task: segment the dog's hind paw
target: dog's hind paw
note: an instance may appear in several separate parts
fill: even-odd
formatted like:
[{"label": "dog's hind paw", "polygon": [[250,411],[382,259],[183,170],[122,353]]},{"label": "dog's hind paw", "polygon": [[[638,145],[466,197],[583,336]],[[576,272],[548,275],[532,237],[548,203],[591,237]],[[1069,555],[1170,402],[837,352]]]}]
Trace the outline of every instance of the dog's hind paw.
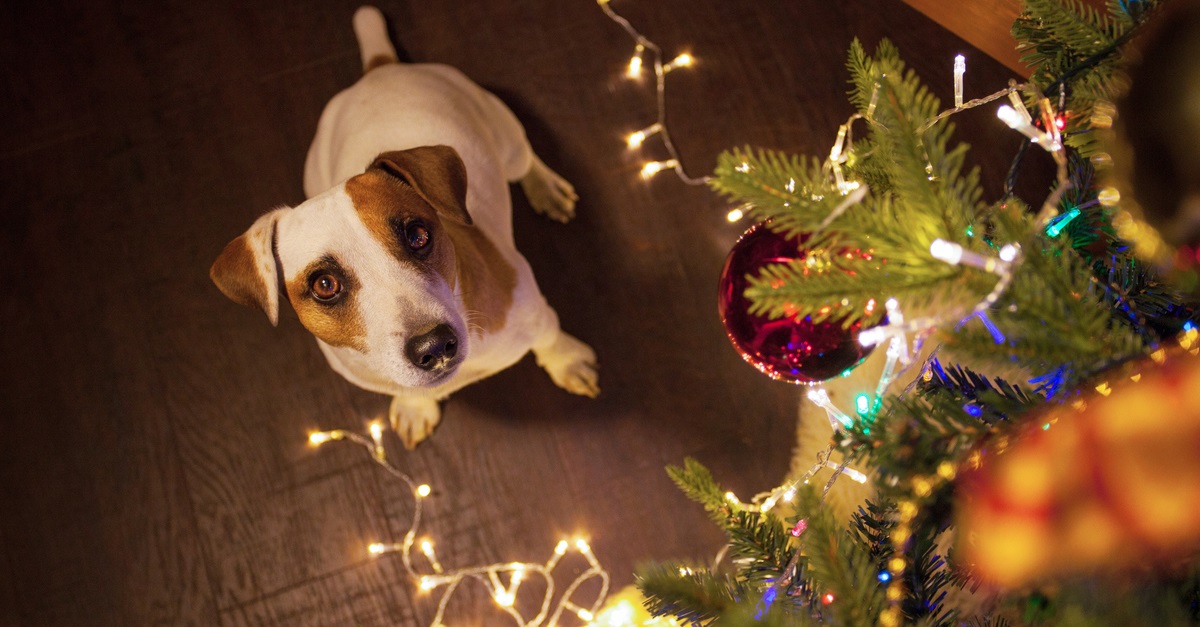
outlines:
[{"label": "dog's hind paw", "polygon": [[578,196],[571,184],[543,163],[535,154],[529,171],[520,181],[523,190],[533,208],[539,213],[559,222],[565,223],[575,217],[575,206]]},{"label": "dog's hind paw", "polygon": [[389,420],[393,429],[401,439],[405,447],[410,450],[430,435],[441,419],[441,412],[438,402],[432,399],[395,396],[391,402],[389,410]]},{"label": "dog's hind paw", "polygon": [[597,397],[600,392],[597,360],[594,350],[588,345],[568,334],[560,331],[554,343],[548,348],[534,350],[537,363],[546,371],[557,386],[571,393],[592,398]]}]

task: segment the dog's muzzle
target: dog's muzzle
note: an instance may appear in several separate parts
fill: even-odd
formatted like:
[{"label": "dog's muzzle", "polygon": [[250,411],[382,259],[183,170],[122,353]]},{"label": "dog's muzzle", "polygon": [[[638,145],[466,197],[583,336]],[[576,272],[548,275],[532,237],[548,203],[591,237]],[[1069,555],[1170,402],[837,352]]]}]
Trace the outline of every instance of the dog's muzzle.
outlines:
[{"label": "dog's muzzle", "polygon": [[410,338],[405,347],[406,356],[417,368],[433,373],[440,373],[449,369],[458,353],[459,347],[459,340],[455,332],[449,325],[439,324],[430,331]]}]

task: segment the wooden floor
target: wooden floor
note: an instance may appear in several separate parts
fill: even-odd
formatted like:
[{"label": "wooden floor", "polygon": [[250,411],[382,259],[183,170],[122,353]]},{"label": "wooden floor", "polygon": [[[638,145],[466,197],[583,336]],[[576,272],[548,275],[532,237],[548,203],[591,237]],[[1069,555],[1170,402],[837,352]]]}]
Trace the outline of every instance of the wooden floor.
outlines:
[{"label": "wooden floor", "polygon": [[[278,326],[222,297],[206,276],[223,245],[273,205],[300,202],[303,157],[323,104],[360,74],[349,0],[96,2],[15,2],[0,25],[0,200],[5,218],[0,260],[4,272],[0,454],[0,625],[416,625],[430,622],[437,597],[417,593],[397,559],[368,557],[366,542],[402,540],[412,509],[408,493],[355,446],[309,447],[305,436],[315,428],[362,429],[385,411],[388,399],[357,389],[334,374],[290,311]],[[579,219],[565,226],[536,217],[517,192],[516,237],[567,329],[596,347],[603,367],[599,400],[573,397],[557,389],[530,359],[451,398],[436,436],[410,454],[389,433],[388,448],[399,467],[433,486],[426,526],[448,568],[514,560],[543,561],[564,534],[584,533],[619,586],[631,583],[634,564],[651,559],[711,559],[722,541],[705,516],[674,489],[662,467],[694,455],[743,496],[777,484],[788,467],[800,390],[767,380],[745,365],[727,343],[715,310],[717,273],[743,225],[727,224],[722,199],[665,174],[645,183],[621,136],[653,122],[652,86],[622,78],[632,42],[591,0],[492,0],[382,3],[403,52],[412,60],[450,63],[506,100],[526,125],[534,148],[580,192]],[[968,98],[1003,87],[1009,73],[898,0],[747,2],[613,0],[613,5],[671,54],[690,50],[699,65],[670,75],[668,106],[673,131],[691,174],[707,174],[721,149],[747,144],[824,155],[846,115],[844,55],[850,40],[891,37],[946,102],[954,53],[968,54]],[[1018,137],[982,112],[959,117],[994,197]],[[507,624],[475,587],[456,603],[457,624]]]}]

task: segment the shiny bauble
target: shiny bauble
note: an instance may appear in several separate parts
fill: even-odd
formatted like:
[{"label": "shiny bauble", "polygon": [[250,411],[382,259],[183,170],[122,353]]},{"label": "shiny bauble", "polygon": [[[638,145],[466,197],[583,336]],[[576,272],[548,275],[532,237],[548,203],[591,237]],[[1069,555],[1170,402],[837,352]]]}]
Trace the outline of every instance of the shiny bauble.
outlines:
[{"label": "shiny bauble", "polygon": [[863,347],[858,340],[861,321],[844,328],[841,319],[832,318],[821,322],[813,322],[810,317],[785,317],[774,319],[750,312],[750,301],[744,296],[751,276],[758,276],[765,266],[806,260],[811,253],[803,246],[809,236],[803,234],[790,236],[774,232],[766,222],[754,226],[744,233],[729,253],[720,277],[718,310],[728,337],[739,354],[759,371],[773,379],[796,384],[813,384],[833,378],[854,368],[870,353],[873,347]]}]

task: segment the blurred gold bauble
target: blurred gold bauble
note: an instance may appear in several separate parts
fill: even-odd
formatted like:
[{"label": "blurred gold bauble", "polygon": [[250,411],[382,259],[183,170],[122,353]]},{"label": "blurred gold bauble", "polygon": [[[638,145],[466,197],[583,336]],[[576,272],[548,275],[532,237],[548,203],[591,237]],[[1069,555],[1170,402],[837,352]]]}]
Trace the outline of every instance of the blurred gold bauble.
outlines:
[{"label": "blurred gold bauble", "polygon": [[1065,403],[1052,405],[1028,419],[1028,431],[1005,450],[993,442],[979,468],[963,473],[958,496],[959,539],[967,562],[987,580],[1006,586],[1018,586],[1057,576],[1152,567],[1168,567],[1197,554],[1200,545],[1200,425],[1200,332],[1193,329],[1179,336],[1179,345],[1117,368]]}]

